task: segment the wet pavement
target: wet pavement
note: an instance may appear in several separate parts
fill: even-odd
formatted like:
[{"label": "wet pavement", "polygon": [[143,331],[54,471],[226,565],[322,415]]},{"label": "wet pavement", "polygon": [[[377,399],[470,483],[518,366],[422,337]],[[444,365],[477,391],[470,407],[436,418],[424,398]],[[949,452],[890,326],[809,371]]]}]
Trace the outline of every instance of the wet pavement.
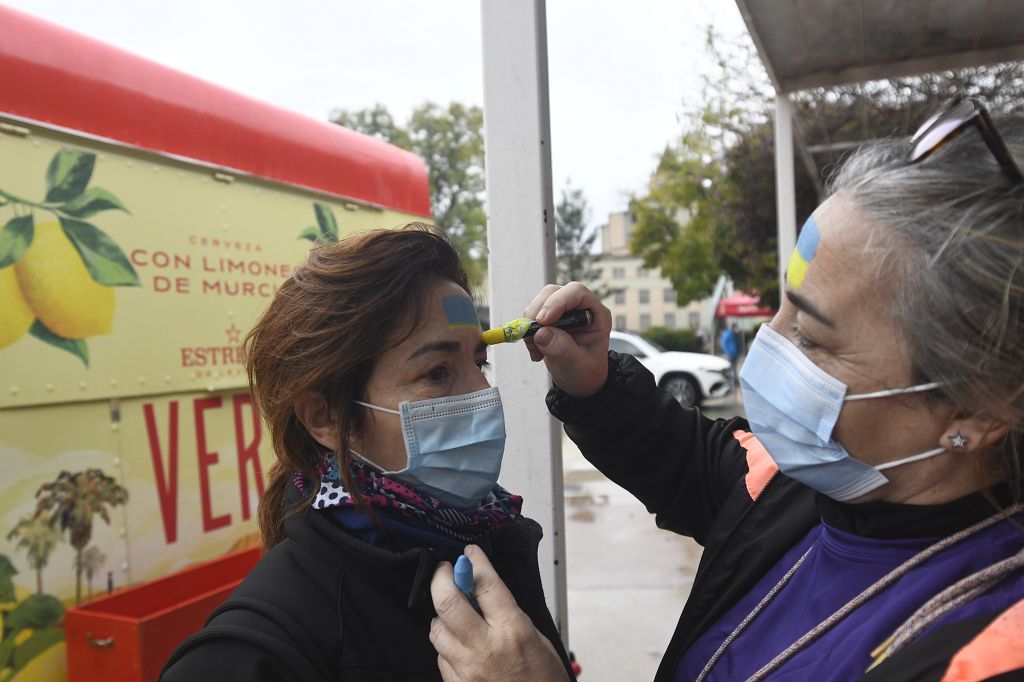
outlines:
[{"label": "wet pavement", "polygon": [[[657,528],[654,519],[640,502],[600,473],[584,459],[571,440],[563,435],[563,461],[565,488],[567,575],[570,645],[583,669],[580,679],[586,682],[617,682],[652,680],[692,584],[702,548],[694,541]],[[703,412],[714,418],[743,414],[737,395],[707,403]]]}]

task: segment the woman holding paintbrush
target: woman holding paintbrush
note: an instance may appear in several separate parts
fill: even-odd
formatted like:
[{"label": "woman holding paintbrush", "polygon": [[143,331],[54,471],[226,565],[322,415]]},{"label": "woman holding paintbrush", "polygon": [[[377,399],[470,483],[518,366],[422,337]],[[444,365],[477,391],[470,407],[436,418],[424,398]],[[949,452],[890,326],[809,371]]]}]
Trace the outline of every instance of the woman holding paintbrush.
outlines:
[{"label": "woman holding paintbrush", "polygon": [[[636,360],[608,352],[610,315],[593,292],[579,284],[544,288],[526,311],[544,325],[571,309],[591,308],[595,323],[580,333],[540,328],[530,348],[535,360],[543,359],[555,382],[547,404],[587,459],[645,503],[661,528],[691,536],[705,547],[693,586],[655,680],[663,681],[947,680],[1024,680],[1024,499],[1021,474],[1024,437],[1024,217],[1024,119],[1001,121],[998,129],[975,100],[955,100],[922,126],[914,138],[873,144],[855,152],[833,179],[829,197],[804,225],[788,267],[783,301],[775,318],[757,333],[740,375],[746,418],[711,420],[658,391],[650,374]],[[431,635],[452,681],[486,682],[563,680],[554,660],[542,650],[484,555],[472,554],[481,617],[453,590],[449,567],[441,566],[432,586],[439,616]],[[514,657],[531,667],[506,676],[503,666]]]}]

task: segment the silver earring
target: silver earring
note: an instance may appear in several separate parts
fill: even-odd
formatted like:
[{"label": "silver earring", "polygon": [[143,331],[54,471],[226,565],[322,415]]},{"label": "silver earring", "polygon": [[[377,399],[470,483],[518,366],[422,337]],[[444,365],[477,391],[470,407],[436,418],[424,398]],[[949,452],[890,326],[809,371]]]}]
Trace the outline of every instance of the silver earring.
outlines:
[{"label": "silver earring", "polygon": [[968,441],[968,438],[964,436],[958,431],[953,435],[948,437],[952,444],[953,448],[957,449],[961,449],[965,447]]}]

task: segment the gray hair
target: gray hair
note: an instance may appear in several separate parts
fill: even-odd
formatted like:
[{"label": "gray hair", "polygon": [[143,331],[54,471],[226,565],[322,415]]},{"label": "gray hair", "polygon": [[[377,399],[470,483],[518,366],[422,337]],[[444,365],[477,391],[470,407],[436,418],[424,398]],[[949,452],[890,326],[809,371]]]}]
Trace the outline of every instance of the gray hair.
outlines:
[{"label": "gray hair", "polygon": [[[889,270],[894,276],[892,315],[909,346],[915,383],[941,382],[941,395],[965,415],[983,415],[1005,422],[1011,431],[1003,449],[1012,471],[1019,477],[1021,436],[1024,432],[1024,185],[1012,185],[973,127],[916,165],[908,163],[909,140],[890,140],[866,146],[853,153],[829,183],[829,194],[841,193],[875,221],[880,239],[891,247]],[[1024,119],[997,121],[996,125],[1015,159],[1024,160]]]}]

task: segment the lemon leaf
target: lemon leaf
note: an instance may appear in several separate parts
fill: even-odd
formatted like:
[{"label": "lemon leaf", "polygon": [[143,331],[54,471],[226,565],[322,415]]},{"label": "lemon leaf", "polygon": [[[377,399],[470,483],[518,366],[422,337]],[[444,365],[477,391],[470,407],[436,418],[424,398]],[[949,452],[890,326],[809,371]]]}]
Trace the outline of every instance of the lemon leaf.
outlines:
[{"label": "lemon leaf", "polygon": [[327,205],[314,202],[314,208],[318,224],[320,228],[322,241],[336,241],[338,237],[338,228],[336,220],[332,210]]},{"label": "lemon leaf", "polygon": [[48,167],[46,173],[47,192],[45,198],[47,202],[67,201],[82,193],[91,178],[95,163],[95,154],[67,148],[62,148],[55,154]]},{"label": "lemon leaf", "polygon": [[57,335],[48,329],[38,318],[28,330],[33,336],[42,341],[74,355],[82,361],[87,369],[89,366],[89,356],[87,344],[84,340],[78,339],[67,339]]},{"label": "lemon leaf", "polygon": [[128,212],[124,205],[117,197],[107,190],[97,187],[92,187],[72,199],[60,207],[60,211],[68,215],[79,218],[89,217],[102,211],[115,209]]},{"label": "lemon leaf", "polygon": [[320,235],[318,228],[310,226],[310,227],[305,228],[299,236],[298,239],[305,239],[316,242]]},{"label": "lemon leaf", "polygon": [[34,236],[34,223],[31,215],[12,218],[0,232],[0,268],[7,267],[17,262],[28,249]]},{"label": "lemon leaf", "polygon": [[94,281],[105,286],[139,286],[139,278],[130,262],[118,245],[107,235],[90,223],[69,218],[61,217],[60,222],[62,230],[77,250]]}]

